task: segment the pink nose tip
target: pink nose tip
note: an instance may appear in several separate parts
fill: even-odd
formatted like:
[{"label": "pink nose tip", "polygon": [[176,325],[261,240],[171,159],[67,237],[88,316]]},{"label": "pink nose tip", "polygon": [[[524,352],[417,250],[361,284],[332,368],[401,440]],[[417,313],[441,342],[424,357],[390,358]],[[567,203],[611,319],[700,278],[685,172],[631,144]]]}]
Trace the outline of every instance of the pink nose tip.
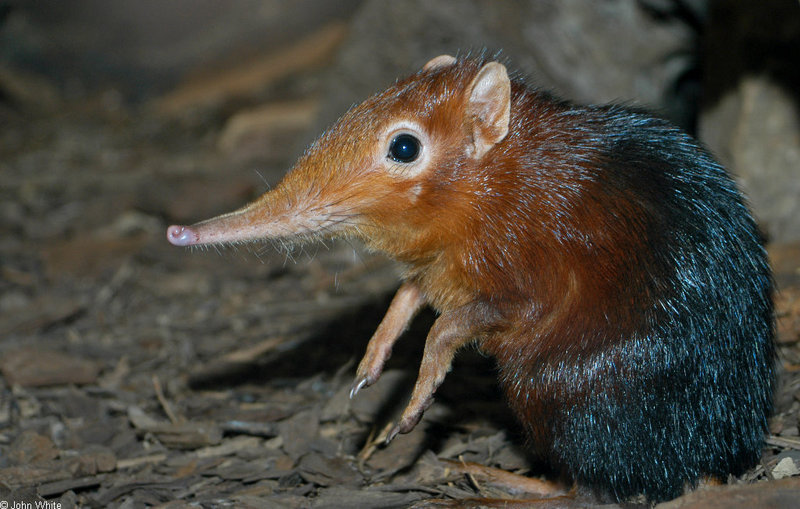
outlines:
[{"label": "pink nose tip", "polygon": [[167,238],[171,244],[178,246],[186,246],[194,244],[197,242],[197,236],[190,228],[178,225],[172,225],[167,230]]}]

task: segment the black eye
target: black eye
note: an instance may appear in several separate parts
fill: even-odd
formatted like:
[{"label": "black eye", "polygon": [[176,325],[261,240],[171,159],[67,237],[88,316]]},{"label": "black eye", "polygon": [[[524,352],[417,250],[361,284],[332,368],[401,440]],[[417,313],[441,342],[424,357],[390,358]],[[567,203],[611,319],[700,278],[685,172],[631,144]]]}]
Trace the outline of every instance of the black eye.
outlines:
[{"label": "black eye", "polygon": [[412,135],[404,133],[396,136],[391,142],[389,149],[389,157],[397,162],[404,163],[409,163],[415,161],[419,155],[421,146],[420,141]]}]

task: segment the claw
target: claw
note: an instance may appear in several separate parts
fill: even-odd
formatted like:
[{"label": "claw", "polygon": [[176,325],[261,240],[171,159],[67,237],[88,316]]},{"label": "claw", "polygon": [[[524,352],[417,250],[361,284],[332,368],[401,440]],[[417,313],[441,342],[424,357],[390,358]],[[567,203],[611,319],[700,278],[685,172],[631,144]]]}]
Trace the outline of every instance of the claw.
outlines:
[{"label": "claw", "polygon": [[425,409],[427,409],[431,404],[434,398],[431,398],[425,402],[421,408],[410,413],[407,409],[398,422],[387,435],[385,442],[387,444],[393,440],[399,433],[403,433],[403,434],[411,432],[421,420]]},{"label": "claw", "polygon": [[353,399],[361,389],[367,385],[367,379],[362,377],[355,382],[352,387],[349,395],[350,399]]},{"label": "claw", "polygon": [[389,444],[400,432],[400,425],[396,424],[387,435],[385,440],[385,444]]}]

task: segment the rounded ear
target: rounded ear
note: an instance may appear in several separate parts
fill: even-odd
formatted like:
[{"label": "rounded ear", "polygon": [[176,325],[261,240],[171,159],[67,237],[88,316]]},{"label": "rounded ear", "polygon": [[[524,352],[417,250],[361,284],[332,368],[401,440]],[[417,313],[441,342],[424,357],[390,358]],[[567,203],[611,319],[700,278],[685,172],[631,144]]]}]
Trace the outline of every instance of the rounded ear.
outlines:
[{"label": "rounded ear", "polygon": [[454,64],[456,62],[456,58],[447,54],[443,54],[436,57],[432,59],[427,63],[423,66],[423,70],[426,71],[432,70],[437,68],[444,67]]},{"label": "rounded ear", "polygon": [[496,144],[503,140],[508,133],[510,117],[510,81],[505,66],[497,62],[489,62],[482,67],[470,85],[469,96],[465,109],[468,125],[471,129],[473,141],[471,156],[475,158],[480,158]]}]

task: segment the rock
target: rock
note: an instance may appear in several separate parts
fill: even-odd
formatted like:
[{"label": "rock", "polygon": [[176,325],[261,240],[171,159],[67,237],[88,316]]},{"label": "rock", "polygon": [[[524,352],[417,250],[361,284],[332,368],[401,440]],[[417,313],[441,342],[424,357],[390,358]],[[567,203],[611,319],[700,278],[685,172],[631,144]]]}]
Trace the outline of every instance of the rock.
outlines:
[{"label": "rock", "polygon": [[797,64],[797,56],[800,52],[800,18],[796,4],[779,0],[769,0],[762,2],[728,2],[719,0],[713,2],[706,37],[703,108],[700,119],[699,136],[727,167],[738,176],[756,214],[771,241],[783,242],[800,239],[800,179],[797,172],[800,167],[800,97],[800,68]]},{"label": "rock", "polygon": [[793,458],[787,456],[780,460],[775,466],[772,471],[772,475],[776,480],[794,476],[800,475],[800,470],[795,462]]},{"label": "rock", "polygon": [[744,191],[749,199],[757,218],[772,242],[785,242],[800,239],[800,173],[800,118],[797,113],[798,102],[792,95],[765,75],[742,77],[737,86],[731,90],[715,104],[708,107],[702,115],[700,137],[729,169],[738,177]]}]

